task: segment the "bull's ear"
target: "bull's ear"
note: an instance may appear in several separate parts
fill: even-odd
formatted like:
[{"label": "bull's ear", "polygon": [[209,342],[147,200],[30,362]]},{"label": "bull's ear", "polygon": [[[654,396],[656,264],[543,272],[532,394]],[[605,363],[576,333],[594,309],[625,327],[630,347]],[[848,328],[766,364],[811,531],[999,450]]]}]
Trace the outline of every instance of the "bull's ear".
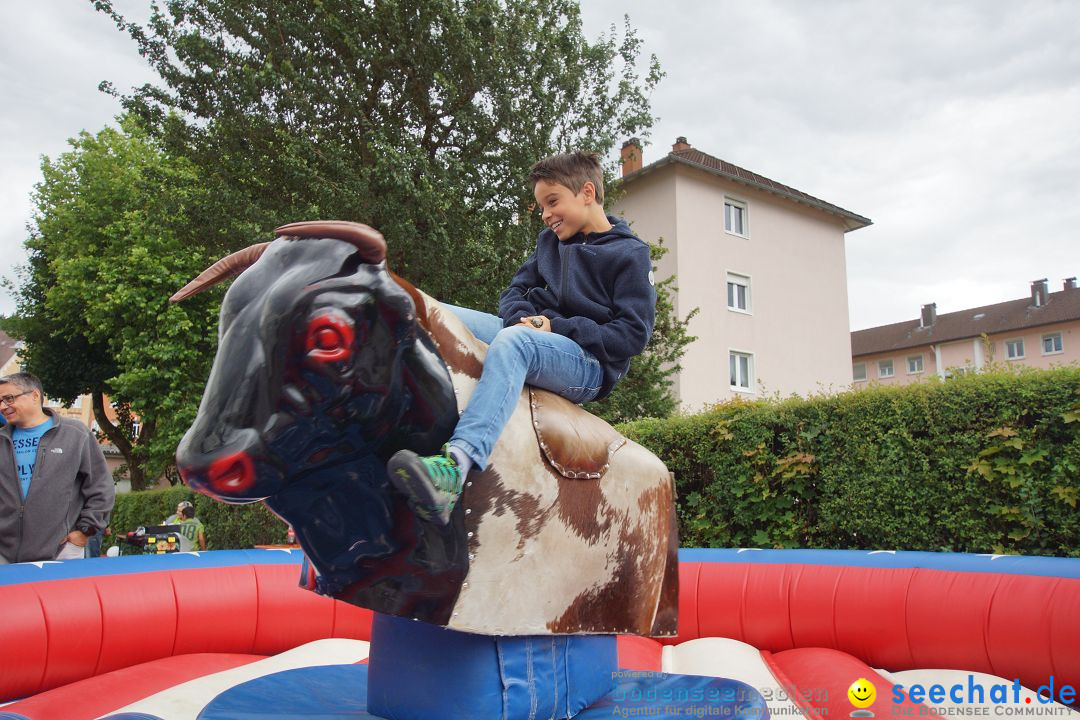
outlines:
[{"label": "bull's ear", "polygon": [[245,248],[218,261],[170,297],[170,302],[176,303],[210,288],[214,285],[237,275],[255,263],[272,243],[266,242]]},{"label": "bull's ear", "polygon": [[331,238],[348,242],[356,247],[364,261],[371,264],[381,263],[386,258],[386,243],[380,232],[366,225],[348,221],[308,221],[289,224],[276,228],[275,233],[278,237]]}]

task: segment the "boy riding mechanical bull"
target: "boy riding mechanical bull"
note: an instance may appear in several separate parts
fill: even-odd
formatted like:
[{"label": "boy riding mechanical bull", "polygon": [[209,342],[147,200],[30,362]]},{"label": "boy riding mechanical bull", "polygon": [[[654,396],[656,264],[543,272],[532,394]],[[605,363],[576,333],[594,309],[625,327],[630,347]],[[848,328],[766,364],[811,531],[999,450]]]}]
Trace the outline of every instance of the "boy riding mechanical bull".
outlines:
[{"label": "boy riding mechanical bull", "polygon": [[398,451],[389,462],[390,479],[407,496],[414,511],[446,524],[472,466],[483,471],[496,441],[511,416],[524,384],[547,389],[578,405],[607,396],[626,373],[632,357],[642,353],[650,338],[655,318],[655,293],[648,246],[633,234],[624,221],[605,214],[603,203],[603,173],[596,154],[576,153],[550,157],[533,166],[529,179],[546,228],[538,237],[536,248],[499,298],[499,317],[464,308],[450,307],[478,339],[489,344],[481,378],[442,455],[421,457],[411,450]]},{"label": "boy riding mechanical bull", "polygon": [[385,241],[369,226],[337,221],[296,223],[277,229],[278,240],[245,249],[215,264],[172,298],[176,301],[237,275],[222,304],[218,351],[197,417],[177,450],[177,465],[190,486],[226,502],[261,501],[292,525],[310,563],[310,588],[379,612],[471,632],[505,635],[625,632],[669,636],[677,630],[677,540],[671,477],[659,459],[576,405],[609,394],[649,340],[656,312],[648,246],[603,210],[603,176],[596,156],[578,153],[548,158],[533,167],[530,178],[547,229],[500,299],[500,317],[441,304],[387,270]]}]

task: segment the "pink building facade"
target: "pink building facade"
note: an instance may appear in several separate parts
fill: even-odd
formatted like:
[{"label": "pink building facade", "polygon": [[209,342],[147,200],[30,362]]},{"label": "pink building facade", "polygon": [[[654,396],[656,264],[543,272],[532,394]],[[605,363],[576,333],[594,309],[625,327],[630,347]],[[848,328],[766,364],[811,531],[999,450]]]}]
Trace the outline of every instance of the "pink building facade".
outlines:
[{"label": "pink building facade", "polygon": [[851,334],[853,384],[857,387],[868,383],[907,384],[931,377],[945,378],[960,372],[976,372],[992,366],[1017,364],[1041,368],[1080,363],[1080,293],[1075,278],[1067,278],[1060,291],[1050,292],[1046,279],[1032,282],[1030,297],[938,316],[935,303],[924,306],[919,319],[857,331]]},{"label": "pink building facade", "polygon": [[845,233],[871,224],[866,218],[693,149],[682,137],[664,158],[643,167],[640,146],[631,141],[623,148],[623,194],[611,211],[628,220],[639,237],[651,243],[662,241],[668,252],[658,266],[659,279],[676,275],[678,288],[675,303],[680,318],[699,307],[689,329],[698,339],[689,346],[674,388],[683,410],[693,411],[735,397],[801,394],[846,389],[851,381],[845,250]]}]

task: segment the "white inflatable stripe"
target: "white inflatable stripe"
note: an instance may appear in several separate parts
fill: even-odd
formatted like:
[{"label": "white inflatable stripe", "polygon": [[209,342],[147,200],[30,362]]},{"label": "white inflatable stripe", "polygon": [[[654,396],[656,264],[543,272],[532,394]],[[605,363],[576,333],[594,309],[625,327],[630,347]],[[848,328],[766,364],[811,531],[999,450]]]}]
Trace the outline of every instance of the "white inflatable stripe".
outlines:
[{"label": "white inflatable stripe", "polygon": [[170,720],[195,720],[204,707],[225,690],[258,677],[296,668],[356,663],[367,658],[369,653],[369,642],[349,639],[331,638],[314,641],[274,656],[245,665],[198,678],[157,693],[107,714],[126,712],[150,714]]},{"label": "white inflatable stripe", "polygon": [[756,688],[765,700],[772,716],[778,718],[804,716],[801,709],[789,696],[790,690],[781,687],[756,648],[748,644],[733,639],[721,638],[702,638],[685,642],[675,646],[666,646],[662,649],[661,662],[662,671],[677,674],[721,677],[739,681]]}]

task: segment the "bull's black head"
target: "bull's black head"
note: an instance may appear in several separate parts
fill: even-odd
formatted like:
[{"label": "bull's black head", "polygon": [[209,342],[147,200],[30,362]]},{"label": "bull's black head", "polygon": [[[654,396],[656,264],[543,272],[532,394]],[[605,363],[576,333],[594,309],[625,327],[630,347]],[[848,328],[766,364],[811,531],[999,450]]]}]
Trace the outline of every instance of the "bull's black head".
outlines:
[{"label": "bull's black head", "polygon": [[386,270],[385,261],[364,242],[365,232],[382,241],[370,228],[349,223],[289,225],[237,279],[226,295],[221,310],[218,351],[196,420],[177,449],[177,464],[187,484],[226,503],[262,500],[290,523],[332,594],[359,581],[386,580],[376,568],[380,558],[423,552],[423,543],[437,542],[439,556],[458,557],[456,527],[440,530],[416,521],[389,484],[384,467],[389,456],[404,446],[429,455],[448,439],[457,419],[457,407],[448,371],[417,319],[414,301]]}]

